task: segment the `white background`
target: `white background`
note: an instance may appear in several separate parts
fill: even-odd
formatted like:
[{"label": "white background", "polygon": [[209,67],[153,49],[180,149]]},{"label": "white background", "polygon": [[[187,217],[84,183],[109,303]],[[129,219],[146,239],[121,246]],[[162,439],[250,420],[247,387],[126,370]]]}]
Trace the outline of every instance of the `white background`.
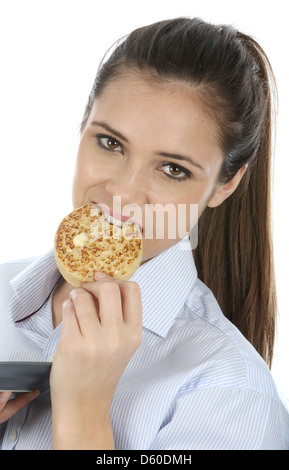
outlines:
[{"label": "white background", "polygon": [[141,1],[131,0],[113,0],[109,1],[91,0],[0,0],[0,40],[1,62],[0,85],[0,127],[1,131],[0,148],[0,206],[1,228],[0,263],[14,259],[43,254],[52,247],[55,230],[61,219],[72,209],[71,196],[71,184],[79,136],[78,131],[87,99],[99,62],[107,49],[118,39],[137,27],[160,20],[181,16],[197,16],[214,23],[228,23],[256,38],[267,52],[276,75],[279,91],[279,111],[274,179],[273,208],[275,258],[279,306],[279,322],[273,374],[285,398],[289,399],[289,330],[287,282],[288,253],[287,242],[288,224],[288,163],[286,115],[289,102],[288,95],[288,46],[286,1],[246,0],[238,2],[230,0],[173,0]]}]

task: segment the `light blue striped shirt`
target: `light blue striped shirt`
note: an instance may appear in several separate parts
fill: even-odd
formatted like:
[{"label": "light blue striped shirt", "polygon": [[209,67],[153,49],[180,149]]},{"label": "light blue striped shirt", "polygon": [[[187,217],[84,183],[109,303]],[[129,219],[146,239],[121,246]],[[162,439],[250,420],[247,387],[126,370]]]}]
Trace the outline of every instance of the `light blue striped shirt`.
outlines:
[{"label": "light blue striped shirt", "polygon": [[[289,415],[281,401],[267,366],[255,350],[223,315],[212,293],[198,278],[188,237],[140,267],[132,279],[140,284],[143,301],[143,336],[141,345],[132,358],[117,386],[111,407],[111,417],[116,449],[160,450],[167,449],[289,449]],[[53,330],[51,307],[51,294],[60,276],[54,260],[53,250],[34,260],[24,260],[0,265],[1,292],[0,299],[0,361],[49,361],[53,356],[61,333],[61,324]],[[51,410],[49,388],[44,386],[39,397],[5,423],[0,426],[0,437],[2,449],[51,449]],[[38,310],[32,317],[28,315]]]}]

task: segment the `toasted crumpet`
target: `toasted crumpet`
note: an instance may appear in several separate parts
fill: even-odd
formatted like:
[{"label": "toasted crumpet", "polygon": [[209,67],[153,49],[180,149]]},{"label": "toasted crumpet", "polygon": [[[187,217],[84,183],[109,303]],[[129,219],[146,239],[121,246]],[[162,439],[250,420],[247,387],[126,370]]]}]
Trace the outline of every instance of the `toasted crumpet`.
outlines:
[{"label": "toasted crumpet", "polygon": [[143,249],[141,228],[136,224],[124,223],[120,226],[110,223],[108,218],[96,204],[90,203],[74,210],[62,220],[57,230],[55,237],[54,253],[57,266],[64,279],[73,286],[79,287],[86,282],[93,281],[95,272],[101,271],[119,280],[129,280],[139,267],[142,259]]}]

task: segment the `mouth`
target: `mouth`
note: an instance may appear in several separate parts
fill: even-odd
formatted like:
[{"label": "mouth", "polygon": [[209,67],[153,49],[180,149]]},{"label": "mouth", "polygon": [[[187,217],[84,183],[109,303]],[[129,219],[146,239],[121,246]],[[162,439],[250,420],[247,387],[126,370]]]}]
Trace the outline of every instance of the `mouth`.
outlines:
[{"label": "mouth", "polygon": [[134,224],[138,226],[142,234],[143,232],[143,228],[141,224],[136,220],[128,216],[123,215],[119,213],[115,212],[111,209],[107,205],[93,201],[91,202],[93,203],[99,207],[103,214],[105,218],[110,224],[115,225],[121,228],[124,224],[128,225],[132,225]]}]

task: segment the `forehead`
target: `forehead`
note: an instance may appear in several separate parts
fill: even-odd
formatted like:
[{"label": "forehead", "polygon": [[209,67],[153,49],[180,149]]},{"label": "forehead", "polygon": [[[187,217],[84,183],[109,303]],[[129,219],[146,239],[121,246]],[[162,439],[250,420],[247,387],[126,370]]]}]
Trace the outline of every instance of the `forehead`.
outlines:
[{"label": "forehead", "polygon": [[[127,73],[116,78],[108,82],[101,95],[94,103],[100,105],[114,107],[117,111],[116,106],[122,104],[122,108],[117,110],[121,112],[126,112],[131,108],[135,114],[154,107],[154,116],[158,114],[162,114],[162,121],[171,119],[174,113],[175,123],[180,120],[184,124],[190,125],[190,120],[197,112],[199,117],[199,122],[215,129],[215,124],[206,111],[202,98],[202,92],[200,88],[192,86],[180,81],[165,80],[157,79],[147,74],[143,76],[137,73],[131,74]],[[144,119],[148,116],[143,114]]]}]

